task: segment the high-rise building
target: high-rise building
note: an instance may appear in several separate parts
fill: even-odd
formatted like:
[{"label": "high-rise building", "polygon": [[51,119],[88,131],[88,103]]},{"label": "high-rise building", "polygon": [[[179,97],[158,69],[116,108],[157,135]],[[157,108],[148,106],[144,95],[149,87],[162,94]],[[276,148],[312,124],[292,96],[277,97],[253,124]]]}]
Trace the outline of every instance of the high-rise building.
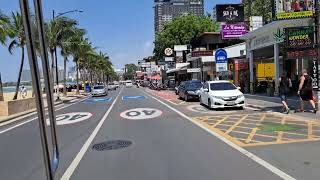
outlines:
[{"label": "high-rise building", "polygon": [[31,71],[29,70],[23,70],[21,73],[21,81],[24,82],[31,82],[32,81],[31,76]]},{"label": "high-rise building", "polygon": [[203,16],[204,14],[204,0],[154,0],[155,6],[154,5],[155,14],[154,19],[155,33],[156,33],[160,32],[163,28],[164,24],[173,20],[173,19],[182,15],[191,14],[198,16]]}]

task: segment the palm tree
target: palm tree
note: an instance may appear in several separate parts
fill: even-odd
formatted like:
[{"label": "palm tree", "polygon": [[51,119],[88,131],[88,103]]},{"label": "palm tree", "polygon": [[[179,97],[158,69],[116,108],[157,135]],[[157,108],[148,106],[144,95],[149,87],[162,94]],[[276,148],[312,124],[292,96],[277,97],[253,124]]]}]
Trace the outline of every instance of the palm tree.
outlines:
[{"label": "palm tree", "polygon": [[[77,25],[77,21],[66,17],[59,17],[53,20],[52,20],[46,24],[46,33],[48,44],[48,49],[51,56],[52,70],[52,76],[54,79],[54,74],[53,69],[55,64],[56,68],[56,73],[58,70],[57,61],[57,55],[56,51],[57,47],[62,47],[62,43],[65,39],[66,38],[72,34],[75,26]],[[59,84],[58,73],[55,74],[56,83],[57,85]],[[60,99],[58,95],[57,100]]]},{"label": "palm tree", "polygon": [[[83,29],[81,29],[75,28],[73,35],[68,38],[65,42],[62,42],[62,48],[65,61],[69,55],[73,56],[73,60],[76,64],[76,69],[77,73],[76,77],[77,85],[77,95],[79,92],[79,73],[78,75],[79,69],[79,54],[81,54],[79,49],[83,49],[88,46],[88,43],[84,40],[84,36],[86,33],[87,32]],[[85,47],[82,47],[83,46]]]},{"label": "palm tree", "polygon": [[[5,45],[7,38],[7,37],[12,35],[8,30],[8,28],[10,21],[9,17],[8,17],[5,15],[0,11],[0,44]],[[3,101],[3,90],[2,86],[1,73],[0,74],[0,101]]]},{"label": "palm tree", "polygon": [[9,45],[8,49],[11,55],[12,53],[13,55],[13,49],[17,47],[21,49],[21,54],[22,52],[20,65],[18,78],[16,87],[15,94],[13,98],[13,100],[16,100],[18,95],[19,87],[21,78],[21,74],[23,69],[25,52],[25,47],[26,41],[22,19],[21,15],[17,12],[12,12],[11,21],[9,24],[8,29],[12,34],[12,40]]}]

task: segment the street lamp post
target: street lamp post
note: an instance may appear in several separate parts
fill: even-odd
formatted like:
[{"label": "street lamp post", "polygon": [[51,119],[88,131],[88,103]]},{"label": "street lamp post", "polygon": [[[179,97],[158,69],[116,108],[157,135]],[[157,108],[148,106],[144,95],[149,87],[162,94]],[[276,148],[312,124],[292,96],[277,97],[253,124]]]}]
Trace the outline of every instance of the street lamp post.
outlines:
[{"label": "street lamp post", "polygon": [[[59,101],[60,100],[59,93],[59,89],[58,74],[57,56],[57,49],[58,48],[54,47],[55,60],[55,64],[56,68],[55,67],[56,77],[57,93],[57,97],[56,101]],[[55,17],[55,12],[53,9],[52,14],[52,18],[54,22],[55,19],[56,18],[69,13],[73,13],[77,12],[81,13],[84,11],[80,10],[77,10],[78,9],[74,10],[68,11],[62,13],[58,13],[57,17],[56,15]],[[66,76],[66,74],[63,75]],[[53,59],[52,61],[54,62]]]}]

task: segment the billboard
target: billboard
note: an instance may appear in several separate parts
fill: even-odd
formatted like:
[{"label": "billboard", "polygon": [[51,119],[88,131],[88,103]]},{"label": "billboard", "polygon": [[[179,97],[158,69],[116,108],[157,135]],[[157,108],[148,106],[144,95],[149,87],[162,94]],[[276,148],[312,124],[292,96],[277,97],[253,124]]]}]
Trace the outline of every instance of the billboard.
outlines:
[{"label": "billboard", "polygon": [[217,22],[244,22],[244,8],[243,4],[219,4],[221,5],[216,5],[216,12]]},{"label": "billboard", "polygon": [[312,17],[313,15],[314,9],[314,5],[313,1],[315,0],[274,0],[275,4],[274,3],[275,9],[275,11],[276,19],[280,20],[285,19],[292,19],[297,18]]},{"label": "billboard", "polygon": [[223,24],[221,27],[222,39],[232,39],[241,37],[247,33],[247,28],[245,24],[243,23],[240,23],[236,24]]},{"label": "billboard", "polygon": [[286,28],[285,31],[286,36],[285,40],[286,44],[286,48],[302,48],[313,47],[314,43],[314,27],[310,26],[305,26],[303,27],[296,27]]}]

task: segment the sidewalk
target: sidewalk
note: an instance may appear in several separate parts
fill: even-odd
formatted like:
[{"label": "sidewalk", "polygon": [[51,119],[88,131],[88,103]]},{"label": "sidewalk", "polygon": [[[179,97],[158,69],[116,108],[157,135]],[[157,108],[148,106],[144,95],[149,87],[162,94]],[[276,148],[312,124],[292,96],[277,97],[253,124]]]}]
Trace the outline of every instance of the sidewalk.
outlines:
[{"label": "sidewalk", "polygon": [[[260,95],[257,95],[245,94],[245,96],[247,100],[247,107],[253,108],[265,111],[278,112],[280,112],[282,108],[282,105],[279,97],[272,97]],[[299,106],[300,100],[296,97],[291,97],[288,99],[288,103],[291,110],[290,115],[306,118],[311,118],[314,120],[320,120],[320,112],[316,113],[318,114],[312,114],[314,113],[307,111],[311,109],[311,105],[306,103],[305,106],[305,110],[308,112],[300,113],[294,113],[294,110],[298,108]]]},{"label": "sidewalk", "polygon": [[[67,95],[69,96],[62,96],[64,95],[60,94],[60,101],[53,102],[55,106],[58,105],[65,103],[72,102],[76,100],[84,97],[88,95],[84,93],[85,94],[78,94],[80,95],[73,94]],[[21,116],[25,116],[36,112],[36,109],[33,109],[19,113],[8,116],[0,116],[0,123],[2,123],[16,118]],[[43,101],[44,99],[44,106],[47,107],[47,101],[44,94]],[[56,95],[55,94],[54,99],[56,99]]]}]

